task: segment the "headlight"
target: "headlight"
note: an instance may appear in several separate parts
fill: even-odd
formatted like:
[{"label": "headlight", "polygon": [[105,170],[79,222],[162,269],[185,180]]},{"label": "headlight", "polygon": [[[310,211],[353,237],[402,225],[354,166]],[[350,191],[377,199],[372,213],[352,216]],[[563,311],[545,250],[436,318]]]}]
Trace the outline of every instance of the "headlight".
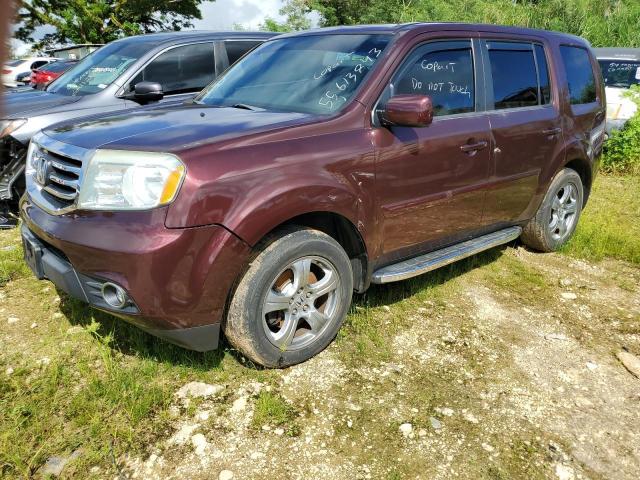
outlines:
[{"label": "headlight", "polygon": [[38,146],[33,137],[29,144],[26,159],[25,174],[27,178],[27,182],[34,175],[35,171],[35,167],[33,164],[33,160],[35,153],[39,150]]},{"label": "headlight", "polygon": [[97,150],[91,159],[82,181],[77,208],[97,210],[143,210],[165,205],[173,201],[181,185],[186,170],[183,164],[176,156],[165,153],[110,150]]},{"label": "headlight", "polygon": [[4,137],[9,135],[24,125],[28,121],[25,119],[14,119],[12,120],[0,120],[0,138],[4,138]]}]

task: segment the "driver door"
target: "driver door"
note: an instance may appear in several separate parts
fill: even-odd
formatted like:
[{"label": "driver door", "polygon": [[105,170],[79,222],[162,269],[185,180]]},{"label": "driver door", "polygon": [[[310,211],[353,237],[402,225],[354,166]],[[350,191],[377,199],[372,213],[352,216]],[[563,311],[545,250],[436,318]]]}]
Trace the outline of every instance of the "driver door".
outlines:
[{"label": "driver door", "polygon": [[485,187],[489,176],[491,163],[491,137],[488,116],[483,112],[484,92],[482,79],[478,75],[480,63],[475,54],[477,41],[471,38],[456,38],[423,43],[413,50],[391,80],[378,104],[378,109],[383,109],[388,98],[400,94],[429,95],[432,99],[435,117],[429,126],[420,128],[402,126],[378,127],[375,133],[376,143],[376,184],[383,243],[383,262],[389,262],[458,242],[471,236],[483,226],[482,218],[486,192]]},{"label": "driver door", "polygon": [[214,42],[205,42],[172,47],[158,55],[148,63],[133,77],[128,86],[128,92],[133,92],[136,84],[144,81],[149,82],[159,83],[163,86],[164,97],[160,102],[187,100],[192,97],[216,78],[216,65],[214,51]]}]

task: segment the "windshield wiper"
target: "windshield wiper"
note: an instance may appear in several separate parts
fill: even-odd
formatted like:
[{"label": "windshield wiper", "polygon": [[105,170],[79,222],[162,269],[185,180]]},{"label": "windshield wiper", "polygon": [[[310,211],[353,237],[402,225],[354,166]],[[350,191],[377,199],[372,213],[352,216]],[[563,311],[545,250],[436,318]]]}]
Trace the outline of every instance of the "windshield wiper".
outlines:
[{"label": "windshield wiper", "polygon": [[264,109],[262,108],[243,103],[238,103],[236,104],[230,105],[231,108],[243,109],[253,111],[264,111]]}]

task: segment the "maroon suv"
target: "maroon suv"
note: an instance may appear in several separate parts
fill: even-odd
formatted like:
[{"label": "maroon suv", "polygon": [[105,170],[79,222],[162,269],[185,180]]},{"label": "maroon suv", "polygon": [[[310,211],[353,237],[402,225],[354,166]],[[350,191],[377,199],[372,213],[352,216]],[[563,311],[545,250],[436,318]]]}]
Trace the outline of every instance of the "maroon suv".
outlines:
[{"label": "maroon suv", "polygon": [[602,146],[605,121],[605,100],[597,63],[586,40],[558,33],[483,25],[440,24],[327,28],[274,38],[245,57],[192,101],[55,126],[34,137],[27,159],[28,190],[21,203],[25,257],[38,278],[46,278],[70,294],[178,345],[201,351],[217,348],[221,329],[232,344],[258,364],[281,367],[304,361],[324,349],[333,340],[349,309],[353,291],[364,292],[370,284],[404,280],[520,237],[531,248],[553,252],[571,237],[589,193]]}]

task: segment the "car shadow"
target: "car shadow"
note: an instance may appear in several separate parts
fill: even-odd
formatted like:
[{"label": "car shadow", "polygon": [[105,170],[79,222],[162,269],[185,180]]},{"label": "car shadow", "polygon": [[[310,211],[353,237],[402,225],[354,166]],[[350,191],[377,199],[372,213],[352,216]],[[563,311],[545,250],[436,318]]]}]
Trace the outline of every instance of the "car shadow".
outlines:
[{"label": "car shadow", "polygon": [[57,289],[60,300],[60,309],[71,325],[77,325],[87,329],[96,340],[113,350],[120,352],[126,355],[133,355],[161,362],[167,362],[174,365],[185,366],[205,371],[219,367],[226,352],[238,357],[236,352],[230,352],[227,344],[222,339],[218,349],[207,352],[197,352],[184,349],[154,336],[132,325],[121,319],[91,307],[82,301],[74,299],[61,290]]},{"label": "car shadow", "polygon": [[508,247],[518,244],[517,241],[508,244],[496,247],[432,271],[407,280],[383,285],[372,284],[370,288],[363,294],[356,294],[352,304],[357,307],[371,307],[390,306],[411,297],[424,289],[436,287],[477,268],[493,263],[500,258]]},{"label": "car shadow", "polygon": [[[64,292],[58,289],[61,311],[72,325],[78,325],[89,329],[96,340],[121,353],[192,368],[205,371],[218,367],[226,354],[231,355],[239,363],[249,368],[263,369],[245,358],[221,337],[218,349],[204,353],[186,350],[151,335],[119,318],[95,309],[80,301],[70,297]],[[377,307],[385,305],[390,306],[406,299],[427,288],[436,287],[470,271],[493,262],[502,256],[504,251],[511,243],[473,256],[412,279],[385,285],[372,285],[368,291],[354,296],[353,307]],[[96,325],[91,327],[95,320]]]}]

